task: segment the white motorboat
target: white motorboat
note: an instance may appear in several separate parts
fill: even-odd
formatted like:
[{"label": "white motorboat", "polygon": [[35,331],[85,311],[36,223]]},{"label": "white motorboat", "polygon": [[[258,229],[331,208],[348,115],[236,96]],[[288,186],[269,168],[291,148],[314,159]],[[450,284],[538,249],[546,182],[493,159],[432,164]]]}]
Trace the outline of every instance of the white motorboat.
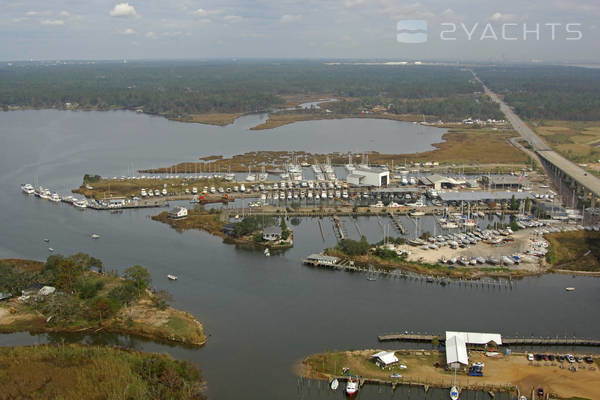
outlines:
[{"label": "white motorboat", "polygon": [[265,248],[264,253],[264,255],[268,257],[270,256],[270,252],[268,248]]},{"label": "white motorboat", "polygon": [[100,235],[98,234],[93,233],[91,236],[92,239],[99,239],[100,237]]},{"label": "white motorboat", "polygon": [[54,250],[51,246],[50,248],[49,246],[48,251],[53,252]]},{"label": "white motorboat", "polygon": [[52,194],[49,199],[51,200],[49,201],[56,202],[60,202],[61,200],[59,195],[55,192],[56,193],[52,193]]},{"label": "white motorboat", "polygon": [[355,380],[350,377],[347,382],[346,385],[346,394],[349,396],[354,396],[358,392],[359,384],[358,386],[358,381]]},{"label": "white motorboat", "polygon": [[567,291],[575,291],[575,288],[573,287],[568,287],[564,289]]},{"label": "white motorboat", "polygon": [[336,379],[335,379],[331,382],[330,389],[336,391],[339,386],[339,381]]},{"label": "white motorboat", "polygon": [[163,188],[161,192],[163,196],[166,196],[167,194],[167,189],[165,188]]},{"label": "white motorboat", "polygon": [[21,186],[21,190],[25,193],[29,195],[36,193],[34,187],[30,184],[25,184]]},{"label": "white motorboat", "polygon": [[170,274],[169,275],[168,273],[167,278],[170,280],[174,281],[178,279],[178,277],[174,275]]},{"label": "white motorboat", "polygon": [[87,206],[87,202],[84,198],[83,200],[77,200],[73,201],[73,206],[80,208],[86,208]]}]

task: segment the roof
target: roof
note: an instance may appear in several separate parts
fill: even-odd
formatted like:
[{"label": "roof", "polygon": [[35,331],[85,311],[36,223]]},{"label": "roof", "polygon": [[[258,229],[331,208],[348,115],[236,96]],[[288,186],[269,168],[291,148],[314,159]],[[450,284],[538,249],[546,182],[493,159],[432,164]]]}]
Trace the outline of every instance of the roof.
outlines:
[{"label": "roof", "polygon": [[434,185],[436,183],[450,183],[454,185],[464,184],[465,180],[456,179],[451,177],[444,176],[437,174],[431,174],[433,175],[423,176],[418,179],[425,184],[430,184]]},{"label": "roof", "polygon": [[398,358],[396,357],[394,352],[384,351],[382,351],[372,355],[371,358],[376,358],[386,365],[392,364],[398,362]]},{"label": "roof", "polygon": [[526,179],[519,176],[505,175],[494,175],[490,177],[483,177],[487,178],[492,185],[520,185],[526,183]]},{"label": "roof", "polygon": [[496,200],[509,200],[514,196],[516,200],[531,198],[532,200],[535,196],[530,192],[521,192],[499,191],[490,192],[488,191],[474,191],[472,192],[440,192],[439,196],[442,201],[473,201]]},{"label": "roof", "polygon": [[306,258],[308,259],[306,260],[313,260],[320,261],[336,263],[339,259],[338,257],[322,255],[320,254],[312,254]]},{"label": "roof", "polygon": [[278,226],[270,226],[272,227],[267,227],[263,229],[263,235],[281,235],[282,232],[280,227]]},{"label": "roof", "polygon": [[466,344],[461,336],[451,336],[449,339],[447,335],[445,344],[446,352],[446,360],[447,364],[458,363],[468,365],[468,356],[466,348]]},{"label": "roof", "polygon": [[479,344],[481,345],[493,342],[499,345],[503,344],[502,343],[501,334],[486,333],[460,332],[446,331],[446,341],[452,337],[460,337],[465,343],[470,344]]},{"label": "roof", "polygon": [[385,174],[385,173],[389,174],[389,170],[381,168],[375,167],[355,166],[352,171],[353,174]]},{"label": "roof", "polygon": [[447,364],[456,363],[460,363],[468,366],[467,344],[476,344],[483,345],[492,342],[498,345],[502,344],[501,334],[487,333],[459,332],[448,331],[447,330],[445,343]]}]

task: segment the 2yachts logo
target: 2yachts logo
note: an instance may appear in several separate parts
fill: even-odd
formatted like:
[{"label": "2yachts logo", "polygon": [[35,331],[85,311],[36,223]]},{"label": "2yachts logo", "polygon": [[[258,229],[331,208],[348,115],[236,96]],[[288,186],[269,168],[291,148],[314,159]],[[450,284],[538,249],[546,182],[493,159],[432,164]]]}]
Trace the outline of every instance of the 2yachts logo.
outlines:
[{"label": "2yachts logo", "polygon": [[[464,40],[465,38],[469,41],[478,40],[482,41],[489,40],[496,41],[537,40],[548,39],[553,41],[560,40],[580,40],[584,37],[581,29],[582,23],[573,22],[567,23],[552,22],[540,23],[514,23],[508,22],[500,24],[483,24],[477,23],[471,24],[448,22],[442,22],[440,26],[440,39],[446,41]],[[399,20],[397,24],[397,41],[401,43],[423,43],[428,41],[427,31],[428,27],[427,21],[421,20]]]},{"label": "2yachts logo", "polygon": [[401,20],[397,22],[397,41],[401,43],[422,43],[427,42],[427,21],[421,20]]}]

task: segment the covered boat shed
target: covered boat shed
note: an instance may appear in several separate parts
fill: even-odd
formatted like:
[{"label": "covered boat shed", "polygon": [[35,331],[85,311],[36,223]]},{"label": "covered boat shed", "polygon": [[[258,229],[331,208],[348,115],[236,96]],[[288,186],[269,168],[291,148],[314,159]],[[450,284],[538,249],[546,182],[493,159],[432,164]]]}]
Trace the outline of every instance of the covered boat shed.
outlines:
[{"label": "covered boat shed", "polygon": [[462,365],[467,366],[469,363],[467,349],[467,345],[485,346],[492,345],[496,346],[502,344],[501,334],[491,333],[458,332],[451,331],[447,331],[445,340],[447,365],[451,368],[458,369]]},{"label": "covered boat shed", "polygon": [[372,359],[375,359],[376,364],[381,368],[390,366],[395,364],[399,361],[394,352],[388,351],[381,351],[371,356]]}]

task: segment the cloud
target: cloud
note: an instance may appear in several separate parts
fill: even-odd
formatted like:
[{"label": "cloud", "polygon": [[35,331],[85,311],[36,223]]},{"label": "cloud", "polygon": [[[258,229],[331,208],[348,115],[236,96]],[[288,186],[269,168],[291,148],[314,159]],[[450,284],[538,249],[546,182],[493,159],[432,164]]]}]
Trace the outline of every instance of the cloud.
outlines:
[{"label": "cloud", "polygon": [[489,18],[491,21],[500,22],[514,21],[518,18],[513,14],[505,14],[498,12],[496,12]]},{"label": "cloud", "polygon": [[40,24],[47,26],[62,26],[64,25],[64,21],[63,20],[55,19],[46,19],[39,22],[42,23]]},{"label": "cloud", "polygon": [[28,11],[25,15],[29,17],[35,17],[48,16],[52,15],[52,11]]},{"label": "cloud", "polygon": [[178,31],[167,31],[161,33],[161,36],[168,37],[177,37],[188,36],[192,35],[188,32]]},{"label": "cloud", "polygon": [[235,15],[228,15],[223,18],[225,22],[230,23],[238,23],[242,21],[243,19],[243,17]]},{"label": "cloud", "polygon": [[109,12],[110,16],[115,17],[133,17],[138,16],[134,7],[128,3],[120,3],[116,5],[115,5],[113,9]]},{"label": "cloud", "polygon": [[280,18],[280,22],[283,23],[287,23],[296,22],[302,19],[302,15],[295,15],[285,14]]},{"label": "cloud", "polygon": [[71,15],[68,11],[64,10],[62,11],[58,14],[58,15],[62,17],[69,17]]},{"label": "cloud", "polygon": [[136,33],[132,28],[128,28],[126,29],[119,34],[126,35],[135,35]]},{"label": "cloud", "polygon": [[208,11],[201,8],[200,8],[191,13],[197,16],[207,16],[209,15]]},{"label": "cloud", "polygon": [[156,38],[156,34],[154,32],[150,31],[148,32],[146,32],[145,37],[150,39],[154,39]]}]

